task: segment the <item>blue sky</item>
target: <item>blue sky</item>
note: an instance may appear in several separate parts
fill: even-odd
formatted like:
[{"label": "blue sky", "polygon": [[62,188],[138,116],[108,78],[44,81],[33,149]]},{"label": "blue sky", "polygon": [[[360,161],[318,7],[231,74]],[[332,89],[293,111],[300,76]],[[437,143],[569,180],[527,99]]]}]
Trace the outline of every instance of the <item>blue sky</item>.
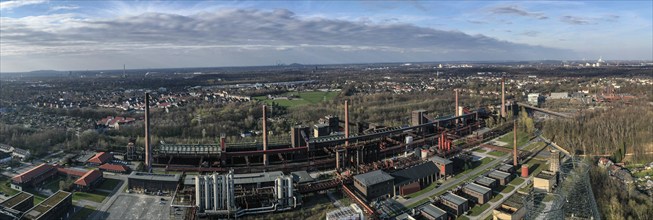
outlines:
[{"label": "blue sky", "polygon": [[653,1],[422,1],[163,1],[61,1],[49,0],[15,1],[0,1],[0,71],[5,72],[50,69],[62,70],[119,69],[124,63],[130,68],[152,68],[208,66],[272,65],[278,62],[312,64],[374,62],[395,62],[489,60],[592,59],[653,60]]}]

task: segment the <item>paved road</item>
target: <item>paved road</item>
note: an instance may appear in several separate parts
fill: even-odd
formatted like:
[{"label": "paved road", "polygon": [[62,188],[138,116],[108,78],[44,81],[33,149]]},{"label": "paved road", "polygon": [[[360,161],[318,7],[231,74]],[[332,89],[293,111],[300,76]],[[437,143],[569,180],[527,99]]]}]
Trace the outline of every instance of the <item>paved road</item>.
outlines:
[{"label": "paved road", "polygon": [[[459,184],[468,178],[473,176],[476,177],[483,172],[485,172],[485,169],[496,166],[497,165],[508,158],[512,157],[512,153],[499,157],[499,158],[486,164],[476,168],[471,172],[463,175],[454,179],[450,179],[446,181],[439,187],[429,192],[420,195],[416,197],[406,200],[398,201],[405,206],[409,206],[431,196],[441,192],[455,185]],[[538,138],[534,138],[536,139],[531,140],[518,148],[521,149],[533,143],[533,142],[537,142]]]},{"label": "paved road", "polygon": [[113,204],[120,194],[122,194],[127,186],[127,176],[125,175],[117,174],[115,175],[105,175],[104,178],[107,179],[117,179],[122,181],[120,186],[115,188],[113,192],[111,193],[109,198],[104,200],[101,206],[92,214],[91,214],[89,219],[103,219],[107,217],[105,215],[111,206]]}]

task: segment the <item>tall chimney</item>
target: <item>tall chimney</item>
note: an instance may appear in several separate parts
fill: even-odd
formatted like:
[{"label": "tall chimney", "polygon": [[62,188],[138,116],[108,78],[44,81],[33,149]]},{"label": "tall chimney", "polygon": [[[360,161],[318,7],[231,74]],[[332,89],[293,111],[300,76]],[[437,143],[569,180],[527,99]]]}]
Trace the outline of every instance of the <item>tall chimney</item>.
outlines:
[{"label": "tall chimney", "polygon": [[266,151],[267,151],[268,140],[267,135],[268,135],[267,130],[267,124],[266,109],[267,109],[265,105],[262,106],[263,117],[262,121],[263,133],[263,148],[264,152],[263,157],[263,162],[264,166],[267,166],[268,164],[268,155]]},{"label": "tall chimney", "polygon": [[454,89],[455,93],[455,115],[456,117],[459,116],[459,108],[458,93],[458,89]]},{"label": "tall chimney", "polygon": [[149,117],[150,111],[149,107],[150,103],[150,98],[149,93],[145,92],[145,114],[144,118],[145,122],[145,166],[146,172],[151,172],[152,170],[151,165],[152,167],[152,161],[150,137],[150,133],[149,128],[150,128]]},{"label": "tall chimney", "polygon": [[513,164],[516,168],[518,164],[517,157],[517,120],[514,120],[513,133]]},{"label": "tall chimney", "polygon": [[[348,102],[349,101],[345,100],[344,109],[345,113],[345,123],[344,127],[345,131],[345,138],[348,139],[350,134],[349,125],[349,115],[348,106]],[[348,145],[349,143],[349,141],[347,141],[346,140],[345,145]]]},{"label": "tall chimney", "polygon": [[506,116],[505,105],[505,82],[504,78],[502,78],[501,83],[501,110],[500,115],[501,117],[505,117]]}]

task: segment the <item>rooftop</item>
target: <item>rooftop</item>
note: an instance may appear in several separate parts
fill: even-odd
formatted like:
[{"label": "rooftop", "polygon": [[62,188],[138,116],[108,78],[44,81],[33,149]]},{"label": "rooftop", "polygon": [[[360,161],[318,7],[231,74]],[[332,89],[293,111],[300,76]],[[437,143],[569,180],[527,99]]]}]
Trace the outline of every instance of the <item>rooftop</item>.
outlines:
[{"label": "rooftop", "polygon": [[473,191],[477,192],[481,194],[485,194],[492,191],[491,190],[491,189],[477,184],[475,183],[470,183],[465,185],[465,188],[467,188]]},{"label": "rooftop", "polygon": [[370,186],[379,183],[387,181],[391,181],[395,178],[381,170],[376,170],[374,171],[354,176],[354,179],[366,186]]},{"label": "rooftop", "polygon": [[280,177],[284,176],[283,172],[279,171],[276,171],[272,172],[253,173],[247,174],[234,174],[234,183],[235,185],[242,184],[248,184],[266,182],[271,182],[275,181],[278,177]]},{"label": "rooftop", "polygon": [[554,175],[550,173],[542,172],[541,172],[535,176],[535,178],[548,179],[546,180],[554,178]]},{"label": "rooftop", "polygon": [[449,201],[458,205],[461,205],[467,202],[467,199],[466,199],[462,197],[457,195],[450,192],[447,192],[440,197],[444,200],[445,200]]},{"label": "rooftop", "polygon": [[101,164],[109,162],[111,160],[113,156],[110,154],[106,152],[97,152],[93,157],[88,160],[88,162],[92,163]]},{"label": "rooftop", "polygon": [[447,159],[436,156],[433,157],[429,159],[437,164],[448,164],[452,163],[452,161]]},{"label": "rooftop", "polygon": [[19,192],[19,193],[0,203],[0,206],[8,207],[9,208],[13,208],[17,205],[33,196],[34,195],[24,192]]},{"label": "rooftop", "polygon": [[485,176],[481,176],[474,181],[482,185],[489,185],[495,182],[496,180]]},{"label": "rooftop", "polygon": [[63,191],[60,190],[37,205],[31,209],[26,212],[24,216],[25,217],[29,219],[36,219],[40,217],[42,215],[50,210],[63,201],[68,197],[70,197],[73,195],[71,193]]},{"label": "rooftop", "polygon": [[523,207],[523,201],[524,197],[522,194],[518,193],[515,193],[509,197],[502,203],[502,205],[517,209]]},{"label": "rooftop", "polygon": [[203,153],[216,154],[221,151],[220,146],[215,144],[201,145],[176,144],[162,144],[157,147],[157,151],[163,153],[189,154],[198,154]]},{"label": "rooftop", "polygon": [[74,182],[74,184],[83,186],[87,186],[89,185],[103,176],[102,172],[98,170],[91,170],[87,172],[82,176]]},{"label": "rooftop", "polygon": [[18,183],[23,183],[29,181],[34,178],[47,172],[48,172],[56,167],[53,166],[45,163],[39,165],[12,178],[12,181]]},{"label": "rooftop", "polygon": [[309,175],[307,171],[297,171],[295,172],[291,172],[291,174],[293,177],[293,181],[297,183],[301,183],[310,182],[314,181],[314,178],[313,178]]},{"label": "rooftop", "polygon": [[506,178],[510,176],[510,174],[502,171],[496,170],[493,171],[488,174],[489,177],[500,178]]},{"label": "rooftop", "polygon": [[390,175],[394,178],[395,185],[402,185],[405,183],[411,182],[415,180],[420,179],[439,172],[437,165],[433,161],[429,161],[424,163],[391,173]]},{"label": "rooftop", "polygon": [[423,206],[421,211],[426,213],[427,214],[432,217],[437,218],[441,216],[446,215],[446,212],[443,210],[432,204],[428,204],[428,205]]},{"label": "rooftop", "polygon": [[126,172],[130,170],[130,169],[128,166],[119,164],[110,164],[106,163],[99,166],[100,169],[117,172]]},{"label": "rooftop", "polygon": [[134,171],[127,177],[130,179],[150,180],[157,181],[175,181],[175,182],[179,180],[181,176],[180,174],[159,174],[142,172],[138,172]]},{"label": "rooftop", "polygon": [[513,165],[502,163],[499,167],[498,169],[501,170],[508,170],[513,168]]}]

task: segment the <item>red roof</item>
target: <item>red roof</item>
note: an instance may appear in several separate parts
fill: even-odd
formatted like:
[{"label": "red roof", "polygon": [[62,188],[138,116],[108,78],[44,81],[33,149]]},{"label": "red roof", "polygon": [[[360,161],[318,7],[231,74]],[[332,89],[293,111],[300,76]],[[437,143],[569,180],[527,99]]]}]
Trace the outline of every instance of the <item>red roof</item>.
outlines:
[{"label": "red roof", "polygon": [[75,185],[88,186],[99,178],[102,177],[102,172],[101,172],[98,170],[91,170],[87,172],[82,176],[74,182]]},{"label": "red roof", "polygon": [[110,153],[102,152],[98,152],[100,153],[95,154],[95,156],[89,159],[88,162],[98,164],[103,164],[110,161],[112,159],[112,155],[108,154]]},{"label": "red roof", "polygon": [[29,181],[38,176],[48,172],[53,169],[54,169],[54,166],[47,164],[44,163],[39,165],[12,178],[12,181],[18,183],[23,183]]},{"label": "red roof", "polygon": [[124,165],[112,164],[104,163],[106,164],[104,164],[98,167],[102,170],[106,170],[116,172],[127,172],[129,169],[130,168]]},{"label": "red roof", "polygon": [[85,170],[72,169],[62,168],[57,168],[57,170],[59,173],[63,173],[63,174],[76,177],[80,177],[86,174],[88,172]]}]

